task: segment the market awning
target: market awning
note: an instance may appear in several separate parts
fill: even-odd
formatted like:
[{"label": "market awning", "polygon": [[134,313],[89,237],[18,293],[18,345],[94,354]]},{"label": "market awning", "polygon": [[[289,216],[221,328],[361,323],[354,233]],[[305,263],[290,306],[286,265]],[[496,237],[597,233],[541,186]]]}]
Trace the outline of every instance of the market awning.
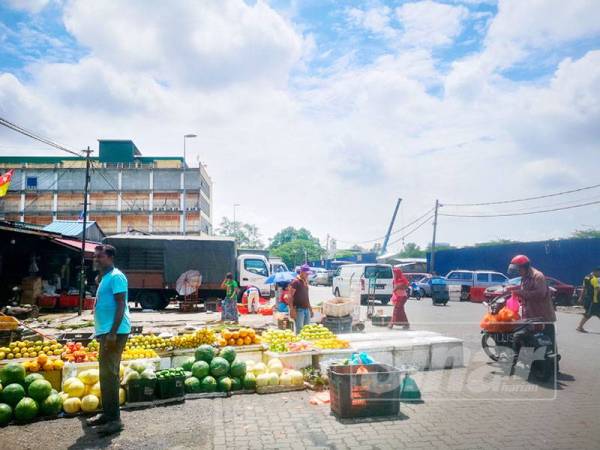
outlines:
[{"label": "market awning", "polygon": [[[63,239],[59,238],[53,240],[53,242],[71,249],[77,251],[81,251],[81,241],[73,239]],[[94,255],[95,247],[100,243],[94,242],[86,241],[85,246],[85,253],[86,257],[90,257]]]}]

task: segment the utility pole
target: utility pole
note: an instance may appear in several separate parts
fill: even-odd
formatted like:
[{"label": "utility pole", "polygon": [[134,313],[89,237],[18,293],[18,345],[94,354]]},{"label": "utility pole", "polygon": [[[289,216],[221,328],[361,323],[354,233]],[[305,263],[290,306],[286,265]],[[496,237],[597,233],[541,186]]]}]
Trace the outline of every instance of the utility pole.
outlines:
[{"label": "utility pole", "polygon": [[388,228],[381,250],[380,254],[383,255],[387,251],[387,247],[390,236],[394,225],[398,210],[402,200],[402,198],[398,198],[394,211],[393,215]]},{"label": "utility pole", "polygon": [[435,205],[435,209],[433,227],[433,234],[431,247],[430,268],[430,272],[433,273],[435,272],[435,254],[436,238],[438,218],[439,200],[436,199]]},{"label": "utility pole", "polygon": [[83,225],[81,241],[81,250],[80,273],[79,305],[78,310],[78,315],[81,316],[82,312],[85,295],[86,285],[85,255],[86,239],[87,216],[88,212],[88,192],[90,177],[90,155],[91,151],[89,147],[84,151],[86,155],[86,166],[84,188],[83,217]]}]

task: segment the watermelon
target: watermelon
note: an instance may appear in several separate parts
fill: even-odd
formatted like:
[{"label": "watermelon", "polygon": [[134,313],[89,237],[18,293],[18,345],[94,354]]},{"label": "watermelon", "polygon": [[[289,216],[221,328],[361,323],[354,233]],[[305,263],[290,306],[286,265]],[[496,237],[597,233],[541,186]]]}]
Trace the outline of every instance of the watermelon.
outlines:
[{"label": "watermelon", "polygon": [[230,365],[235,360],[236,356],[236,352],[234,348],[230,346],[226,346],[228,347],[225,347],[220,351],[219,356],[225,359]]},{"label": "watermelon", "polygon": [[23,397],[18,403],[15,407],[14,412],[15,419],[20,422],[26,422],[30,421],[37,416],[39,408],[37,403],[34,399],[27,397]]},{"label": "watermelon", "polygon": [[194,363],[191,368],[192,374],[195,377],[199,380],[201,380],[208,376],[210,372],[210,367],[208,363],[205,361],[201,360]]},{"label": "watermelon", "polygon": [[4,366],[0,371],[0,381],[2,385],[6,386],[12,383],[23,384],[26,374],[24,367],[19,363],[12,362]]},{"label": "watermelon", "polygon": [[230,373],[232,377],[236,377],[242,379],[243,379],[246,373],[246,362],[235,359],[231,365],[230,369]]},{"label": "watermelon", "polygon": [[198,347],[195,352],[195,361],[204,361],[210,364],[210,363],[215,356],[215,350],[211,345],[205,344]]},{"label": "watermelon", "polygon": [[185,360],[181,366],[184,370],[185,371],[192,371],[192,366],[196,360],[195,359],[194,357],[190,357],[186,360]]},{"label": "watermelon", "polygon": [[206,376],[201,382],[201,390],[204,392],[215,392],[217,388],[217,382],[214,377],[210,376]]},{"label": "watermelon", "polygon": [[229,368],[229,362],[221,357],[215,357],[210,364],[210,372],[213,377],[218,378],[227,375]]},{"label": "watermelon", "polygon": [[51,394],[40,403],[40,410],[43,415],[48,416],[56,416],[61,412],[62,408],[62,401],[61,397],[57,394]]},{"label": "watermelon", "polygon": [[242,383],[240,379],[240,378],[235,377],[231,377],[231,390],[234,391],[241,390],[242,388]]},{"label": "watermelon", "polygon": [[256,377],[253,373],[250,373],[246,374],[243,380],[243,386],[245,390],[256,390]]},{"label": "watermelon", "polygon": [[8,424],[12,419],[12,410],[11,406],[5,403],[0,403],[0,426],[3,426]]},{"label": "watermelon", "polygon": [[200,392],[201,388],[201,384],[199,379],[195,377],[191,376],[193,377],[188,378],[184,381],[185,391],[187,393],[195,393]]},{"label": "watermelon", "polygon": [[24,382],[25,387],[28,388],[31,383],[36,380],[43,380],[45,379],[43,375],[39,373],[30,373],[25,377]]},{"label": "watermelon", "polygon": [[33,381],[30,385],[28,389],[28,396],[37,401],[40,402],[49,396],[52,390],[52,386],[46,379],[38,380],[40,379]]},{"label": "watermelon", "polygon": [[21,384],[13,383],[6,386],[1,393],[2,397],[2,402],[6,403],[14,407],[21,399],[25,397],[25,390]]},{"label": "watermelon", "polygon": [[232,379],[226,376],[224,376],[218,379],[218,390],[222,392],[228,392],[232,390]]}]

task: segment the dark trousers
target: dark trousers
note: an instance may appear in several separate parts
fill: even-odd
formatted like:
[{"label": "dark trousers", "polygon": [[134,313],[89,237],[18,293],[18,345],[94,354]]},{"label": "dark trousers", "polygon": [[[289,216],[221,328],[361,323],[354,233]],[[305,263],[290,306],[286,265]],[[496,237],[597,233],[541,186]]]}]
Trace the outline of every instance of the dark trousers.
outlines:
[{"label": "dark trousers", "polygon": [[127,341],[128,334],[118,334],[116,342],[112,348],[108,348],[105,342],[107,335],[102,335],[97,337],[100,345],[99,352],[99,373],[102,402],[102,406],[105,416],[111,420],[120,420],[119,391],[120,387],[119,372],[122,353]]}]

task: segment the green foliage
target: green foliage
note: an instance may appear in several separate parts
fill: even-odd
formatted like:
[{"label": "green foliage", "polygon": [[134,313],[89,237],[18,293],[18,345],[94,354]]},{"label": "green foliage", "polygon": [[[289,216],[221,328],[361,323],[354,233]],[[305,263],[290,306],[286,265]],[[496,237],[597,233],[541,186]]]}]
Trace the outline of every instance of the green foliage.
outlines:
[{"label": "green foliage", "polygon": [[312,241],[318,244],[319,243],[318,239],[313,236],[307,229],[303,228],[296,229],[296,228],[290,226],[285,228],[276,234],[271,240],[269,248],[272,249],[279,247],[287,243],[297,240],[303,240]]},{"label": "green foliage", "polygon": [[358,252],[351,250],[344,249],[336,251],[335,256],[335,258],[345,258],[354,256]]},{"label": "green foliage", "polygon": [[415,243],[410,242],[405,244],[404,248],[400,254],[400,257],[407,258],[420,258],[425,257],[426,251],[421,249],[420,246]]},{"label": "green foliage", "polygon": [[242,222],[236,220],[235,222],[231,221],[226,217],[223,217],[218,229],[216,230],[219,235],[224,236],[234,237],[238,246],[241,247],[251,249],[264,249],[264,244],[260,238],[260,234],[257,227],[255,225]]},{"label": "green foliage", "polygon": [[298,239],[283,244],[275,248],[272,248],[270,254],[281,257],[286,264],[290,269],[305,262],[307,260],[313,260],[320,259],[325,252],[318,243],[313,240]]},{"label": "green foliage", "polygon": [[482,247],[498,245],[517,243],[518,241],[511,240],[509,239],[495,239],[497,240],[492,240],[487,242],[479,243],[474,244],[475,247]]},{"label": "green foliage", "polygon": [[596,229],[588,228],[589,229],[581,230],[576,230],[576,231],[572,233],[572,237],[575,238],[583,238],[587,239],[592,238],[600,238],[600,230]]}]

